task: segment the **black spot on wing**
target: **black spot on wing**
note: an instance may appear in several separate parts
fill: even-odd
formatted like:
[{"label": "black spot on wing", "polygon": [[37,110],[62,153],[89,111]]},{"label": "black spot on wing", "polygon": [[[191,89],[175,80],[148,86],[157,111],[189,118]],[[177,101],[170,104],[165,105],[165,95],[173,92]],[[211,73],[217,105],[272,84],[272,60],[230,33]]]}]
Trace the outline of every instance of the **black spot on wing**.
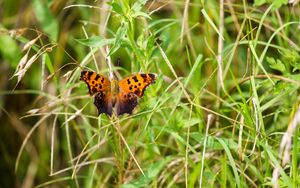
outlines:
[{"label": "black spot on wing", "polygon": [[97,92],[97,88],[95,86],[92,90],[92,93],[96,93]]},{"label": "black spot on wing", "polygon": [[138,90],[134,91],[134,95],[135,93],[138,97],[140,93],[140,92],[141,91]]},{"label": "black spot on wing", "polygon": [[97,82],[99,78],[100,80],[100,76],[97,74],[95,78],[95,79]]},{"label": "black spot on wing", "polygon": [[138,82],[138,80],[136,76],[133,76],[132,79],[136,82]]},{"label": "black spot on wing", "polygon": [[89,73],[88,71],[88,76],[87,76],[89,80],[94,73],[90,71]]},{"label": "black spot on wing", "polygon": [[85,75],[87,71],[81,71],[80,80],[84,80],[84,75]]},{"label": "black spot on wing", "polygon": [[141,77],[146,78],[147,78],[147,74],[141,74],[140,73]]},{"label": "black spot on wing", "polygon": [[90,96],[91,95],[93,94],[93,91],[91,89],[90,84],[89,86],[87,77],[89,73],[88,71],[81,71],[81,73],[80,80],[85,82],[88,88]]},{"label": "black spot on wing", "polygon": [[150,73],[151,74],[147,74],[151,77],[152,81],[153,82],[154,82],[156,78],[156,76],[155,75]]}]

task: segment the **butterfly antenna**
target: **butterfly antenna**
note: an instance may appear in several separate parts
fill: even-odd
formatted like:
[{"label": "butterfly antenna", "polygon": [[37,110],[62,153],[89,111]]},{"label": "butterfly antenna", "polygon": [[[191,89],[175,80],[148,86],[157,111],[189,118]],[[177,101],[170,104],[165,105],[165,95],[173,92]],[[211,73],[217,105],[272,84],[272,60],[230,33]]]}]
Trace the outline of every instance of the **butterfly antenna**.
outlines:
[{"label": "butterfly antenna", "polygon": [[[116,61],[117,66],[119,67],[121,63],[121,59],[118,57]],[[117,79],[118,77],[116,73],[117,72],[113,72],[115,78]]]},{"label": "butterfly antenna", "polygon": [[121,63],[121,60],[119,56],[117,59],[117,66],[119,67]]}]

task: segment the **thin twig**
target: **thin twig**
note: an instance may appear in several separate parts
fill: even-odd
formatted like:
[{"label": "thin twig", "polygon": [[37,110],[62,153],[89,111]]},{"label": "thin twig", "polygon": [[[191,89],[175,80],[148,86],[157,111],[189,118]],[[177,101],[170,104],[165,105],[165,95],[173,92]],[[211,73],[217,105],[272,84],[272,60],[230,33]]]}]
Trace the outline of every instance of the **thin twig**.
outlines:
[{"label": "thin twig", "polygon": [[[106,62],[109,68],[109,76],[110,80],[113,80],[114,76],[113,72],[113,68],[111,67],[113,67],[111,62],[111,58],[108,54],[106,57]],[[109,54],[109,48],[107,45],[106,49],[106,53]]]},{"label": "thin twig", "polygon": [[183,35],[186,28],[187,30],[188,26],[188,12],[189,4],[189,0],[186,0],[185,5],[183,16],[182,21],[181,35],[180,44],[182,44],[183,40]]},{"label": "thin twig", "polygon": [[53,125],[51,133],[51,147],[50,162],[50,177],[53,173],[54,165],[54,155],[55,139],[55,130],[57,119],[58,116],[56,114],[53,122]]},{"label": "thin twig", "polygon": [[204,158],[206,150],[206,146],[208,134],[209,127],[211,123],[213,116],[212,114],[208,114],[207,124],[206,127],[206,131],[203,145],[203,149],[201,163],[201,169],[200,173],[199,186],[201,188],[202,186],[203,168],[204,170]]},{"label": "thin twig", "polygon": [[189,144],[190,130],[192,113],[193,109],[193,105],[191,104],[190,110],[188,123],[187,128],[187,133],[186,146],[185,161],[185,184],[187,188],[188,186],[188,158]]},{"label": "thin twig", "polygon": [[[92,57],[96,68],[97,72],[99,72],[99,70],[95,55],[93,51],[93,48],[91,47],[89,47],[92,53]],[[82,29],[86,38],[88,39],[88,35],[84,27],[82,25]]]},{"label": "thin twig", "polygon": [[220,35],[218,35],[218,53],[217,57],[218,67],[218,83],[221,84],[222,89],[225,90],[223,80],[223,73],[222,69],[223,65],[223,58],[222,54],[223,50],[223,39],[224,21],[224,0],[220,0],[220,18],[219,31]]}]

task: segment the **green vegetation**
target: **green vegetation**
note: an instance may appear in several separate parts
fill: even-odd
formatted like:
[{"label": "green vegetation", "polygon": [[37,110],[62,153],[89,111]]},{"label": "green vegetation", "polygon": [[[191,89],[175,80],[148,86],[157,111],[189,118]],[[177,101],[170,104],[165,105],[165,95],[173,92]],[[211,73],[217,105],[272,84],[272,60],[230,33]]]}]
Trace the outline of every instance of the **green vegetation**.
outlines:
[{"label": "green vegetation", "polygon": [[[299,162],[299,143],[300,99],[298,90],[300,85],[299,3],[285,0],[229,1],[176,0],[172,1],[121,0],[103,1],[47,1],[43,0],[21,1],[0,0],[0,96],[1,176],[0,187],[183,187],[296,187],[300,185]],[[92,70],[108,77],[111,63],[115,74],[119,79],[139,72],[154,73],[158,75],[156,82],[148,87],[132,115],[126,115],[110,117],[104,114],[97,116],[97,110],[85,84],[79,80],[81,70]]]}]

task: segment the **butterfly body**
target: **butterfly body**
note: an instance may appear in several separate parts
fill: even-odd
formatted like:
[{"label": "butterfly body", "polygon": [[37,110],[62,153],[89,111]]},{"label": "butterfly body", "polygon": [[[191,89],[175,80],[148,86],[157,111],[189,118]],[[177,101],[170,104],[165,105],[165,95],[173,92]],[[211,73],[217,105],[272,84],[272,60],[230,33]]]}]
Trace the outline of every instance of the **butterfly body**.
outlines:
[{"label": "butterfly body", "polygon": [[126,113],[131,114],[133,110],[138,104],[138,98],[142,97],[146,88],[155,81],[156,77],[154,74],[137,74],[123,79],[119,81],[114,79],[110,81],[109,79],[103,76],[91,71],[82,71],[81,74],[80,80],[84,81],[87,85],[89,90],[89,94],[95,96],[94,103],[98,110],[98,115],[104,113],[111,116],[114,110],[117,115],[121,115]]}]

